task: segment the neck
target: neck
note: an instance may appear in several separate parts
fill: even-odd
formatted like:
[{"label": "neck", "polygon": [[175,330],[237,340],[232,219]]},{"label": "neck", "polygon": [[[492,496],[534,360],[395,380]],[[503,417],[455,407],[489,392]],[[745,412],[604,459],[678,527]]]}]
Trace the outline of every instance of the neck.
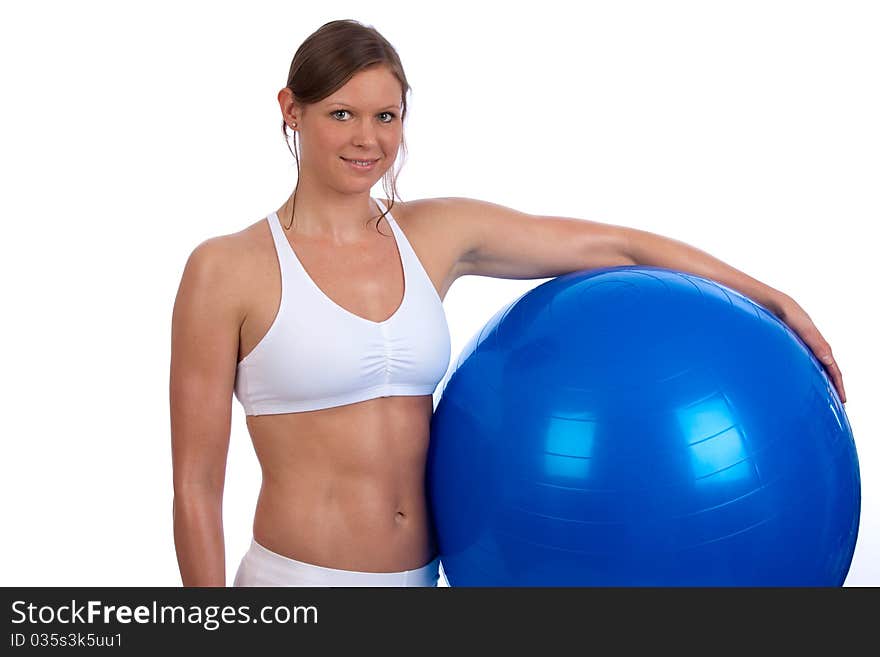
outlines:
[{"label": "neck", "polygon": [[293,192],[277,212],[282,226],[302,237],[341,244],[362,241],[371,224],[369,219],[378,216],[379,208],[373,201],[368,190],[360,192],[344,192],[314,183],[307,176],[301,175],[296,190],[295,207]]}]

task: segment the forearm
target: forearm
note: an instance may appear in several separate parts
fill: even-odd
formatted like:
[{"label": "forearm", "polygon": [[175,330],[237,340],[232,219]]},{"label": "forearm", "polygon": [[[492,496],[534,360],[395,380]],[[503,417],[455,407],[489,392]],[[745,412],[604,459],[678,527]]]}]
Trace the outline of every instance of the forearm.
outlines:
[{"label": "forearm", "polygon": [[174,539],[183,586],[225,586],[225,551],[222,520],[222,496],[191,492],[183,494],[175,493],[173,509]]},{"label": "forearm", "polygon": [[653,266],[697,275],[720,283],[746,296],[760,304],[778,316],[783,316],[789,303],[794,303],[787,295],[736,269],[705,252],[680,241],[638,229],[624,228],[624,246],[627,255],[635,264]]}]

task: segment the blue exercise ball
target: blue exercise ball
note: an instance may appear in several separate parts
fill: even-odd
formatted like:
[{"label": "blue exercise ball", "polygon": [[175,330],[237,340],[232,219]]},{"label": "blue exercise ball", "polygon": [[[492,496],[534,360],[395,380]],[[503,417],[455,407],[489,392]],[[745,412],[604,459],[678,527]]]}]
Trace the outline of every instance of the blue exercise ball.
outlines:
[{"label": "blue exercise ball", "polygon": [[627,266],[575,272],[548,280],[501,309],[464,347],[444,387],[432,419],[425,485],[444,571],[450,586],[842,586],[853,557],[860,514],[860,476],[854,439],[842,404],[823,368],[799,337],[769,311],[733,290],[705,278],[655,267]]}]

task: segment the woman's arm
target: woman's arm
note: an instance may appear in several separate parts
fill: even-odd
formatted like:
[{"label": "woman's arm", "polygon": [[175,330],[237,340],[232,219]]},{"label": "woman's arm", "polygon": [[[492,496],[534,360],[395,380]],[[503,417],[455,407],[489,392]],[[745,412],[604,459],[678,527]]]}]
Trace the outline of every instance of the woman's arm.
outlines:
[{"label": "woman's arm", "polygon": [[474,275],[516,279],[553,277],[570,272],[594,268],[633,265],[655,266],[690,273],[720,282],[765,306],[795,331],[824,365],[842,400],[846,401],[841,372],[834,359],[829,345],[803,309],[791,298],[700,250],[679,241],[641,230],[576,218],[534,215],[514,210],[501,205],[474,199],[453,197],[423,200],[419,204],[428,206],[426,210],[456,241],[458,275]]},{"label": "woman's arm", "polygon": [[739,292],[766,307],[799,334],[825,367],[842,401],[847,401],[841,372],[833,356],[831,348],[802,307],[789,296],[736,269],[703,251],[680,241],[645,231],[631,228],[622,228],[622,247],[625,254],[633,263],[687,272],[718,282]]},{"label": "woman's arm", "polygon": [[626,255],[635,264],[653,266],[690,273],[721,283],[739,292],[764,306],[778,316],[783,312],[785,305],[792,301],[787,295],[728,265],[705,252],[678,240],[641,230],[630,228],[623,228],[623,248]]},{"label": "woman's arm", "polygon": [[243,318],[230,276],[232,252],[222,237],[204,241],[194,249],[186,263],[173,309],[170,375],[170,410],[174,498],[173,507],[174,539],[183,586],[225,586],[225,553],[222,520],[222,501],[231,422],[231,404],[238,350],[239,330]]}]

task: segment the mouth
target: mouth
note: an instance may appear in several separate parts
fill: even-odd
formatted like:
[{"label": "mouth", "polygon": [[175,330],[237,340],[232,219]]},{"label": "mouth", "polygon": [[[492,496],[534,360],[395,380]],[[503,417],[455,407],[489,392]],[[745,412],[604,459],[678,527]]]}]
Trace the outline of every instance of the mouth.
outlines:
[{"label": "mouth", "polygon": [[381,158],[367,159],[361,160],[355,159],[351,159],[345,158],[340,156],[340,158],[352,167],[359,170],[369,170],[373,168],[379,160]]}]

